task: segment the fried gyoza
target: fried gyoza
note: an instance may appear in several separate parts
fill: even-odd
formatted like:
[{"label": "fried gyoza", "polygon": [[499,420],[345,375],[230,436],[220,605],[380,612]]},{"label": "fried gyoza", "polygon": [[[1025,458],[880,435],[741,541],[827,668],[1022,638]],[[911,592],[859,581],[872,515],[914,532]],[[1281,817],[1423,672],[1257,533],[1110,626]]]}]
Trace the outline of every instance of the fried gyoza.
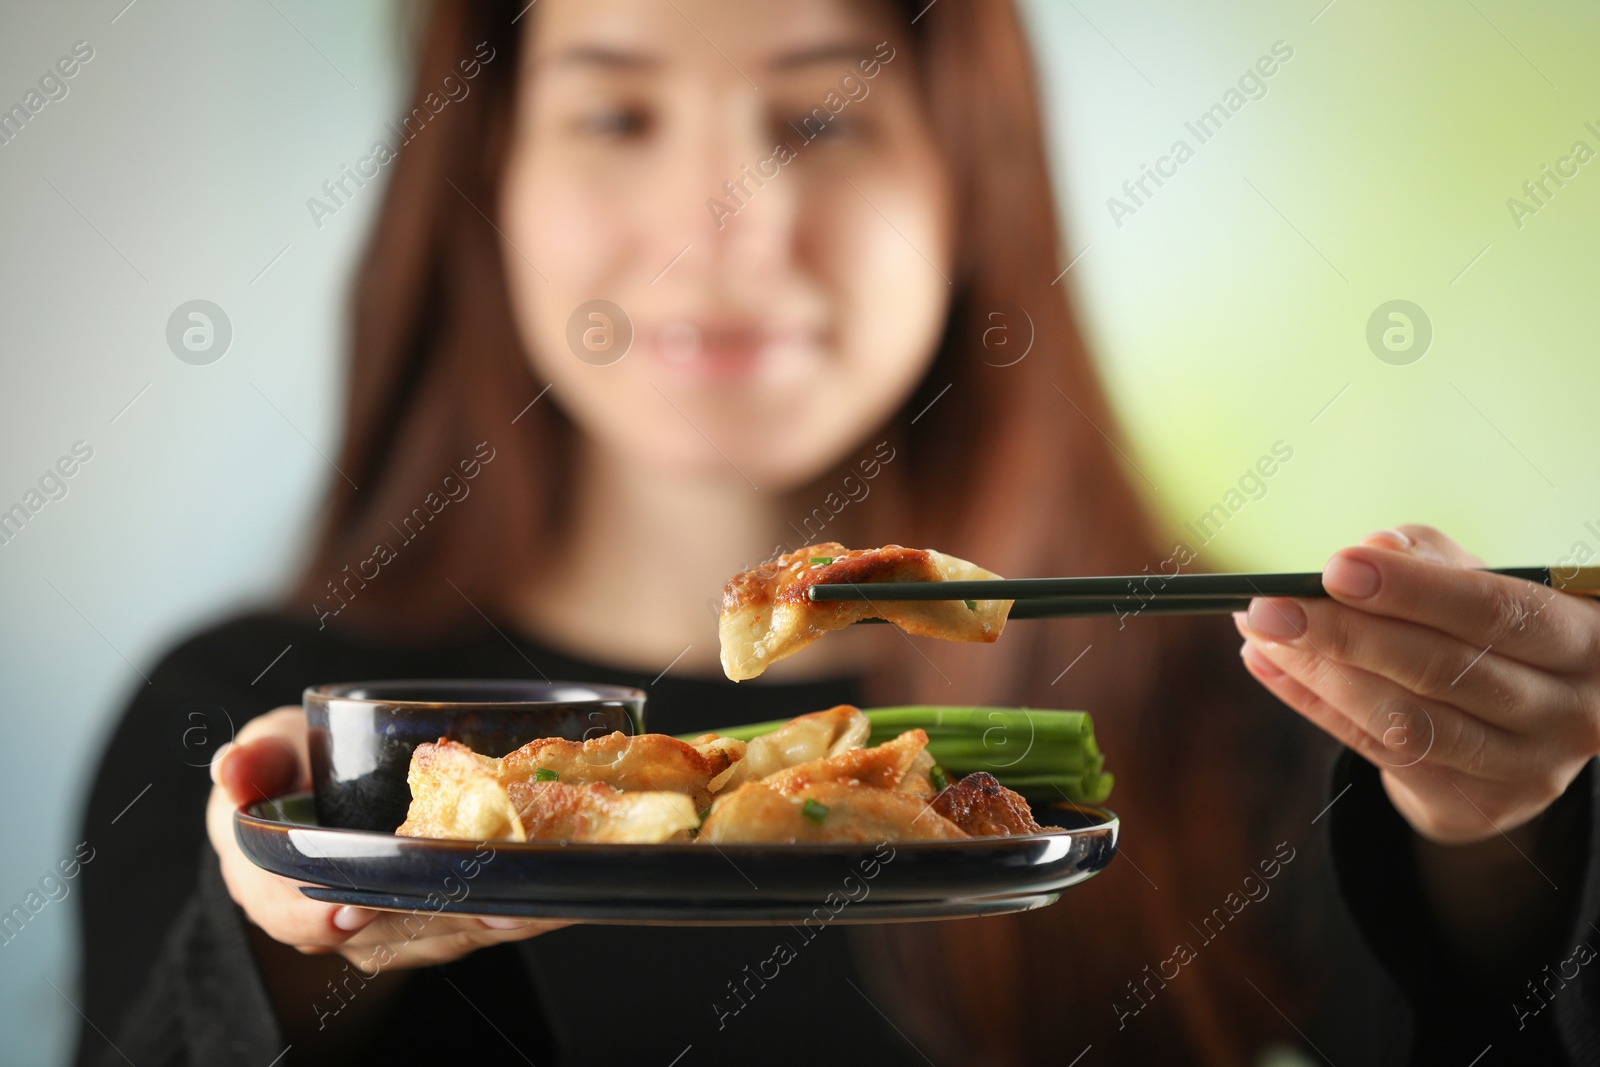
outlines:
[{"label": "fried gyoza", "polygon": [[716,800],[695,840],[715,844],[819,842],[869,842],[960,839],[969,836],[917,796],[892,789],[878,788],[845,781],[818,781],[803,793],[784,793],[759,782],[750,782]]},{"label": "fried gyoza", "polygon": [[437,744],[420,743],[413,753],[407,777],[412,796],[407,818],[395,833],[402,836],[484,841],[496,840],[525,841],[526,836],[519,814],[500,778],[501,760],[475,754],[468,746],[441,738]]},{"label": "fried gyoza", "polygon": [[559,782],[570,785],[603,783],[621,791],[663,791],[686,794],[692,799],[694,812],[709,806],[713,791],[710,784],[743,757],[746,745],[738,740],[708,735],[693,745],[663,734],[626,735],[615,732],[580,743],[559,738],[538,739],[504,757],[502,779],[507,783],[533,779],[538,771],[554,774]]},{"label": "fried gyoza", "polygon": [[[465,745],[442,739],[437,744],[422,743],[414,750],[407,778],[413,796],[406,820],[395,832],[402,836],[486,841],[569,840],[622,843],[659,843],[698,825],[696,801],[686,792],[640,789],[623,792],[602,783],[539,781],[533,764],[513,767],[509,760],[478,755]],[[704,782],[708,767],[700,767],[698,779],[678,779],[680,783]],[[658,735],[645,735],[665,742],[674,740]],[[638,749],[667,749],[671,746],[651,746]],[[673,741],[697,756],[693,748]]]},{"label": "fried gyoza", "polygon": [[892,545],[870,550],[849,550],[837,542],[807,546],[731,578],[725,587],[719,625],[722,665],[727,676],[735,681],[757,677],[772,663],[798,652],[828,631],[842,628],[865,618],[883,618],[910,633],[956,641],[993,642],[1000,635],[1013,602],[1007,601],[874,601],[810,601],[809,587],[821,583],[870,584],[884,582],[992,579],[998,576],[969,562],[934,551]]},{"label": "fried gyoza", "polygon": [[855,842],[938,840],[1041,832],[1024,799],[981,771],[936,792],[930,777],[934,766],[924,729],[912,729],[869,749],[870,722],[856,707],[842,705],[795,719],[747,743],[707,733],[689,744],[664,735],[610,735],[581,743],[552,738],[533,742],[502,759],[478,755],[465,745],[443,739],[415,748],[408,775],[413,800],[399,835],[470,840],[653,843],[694,840],[712,843]]},{"label": "fried gyoza", "polygon": [[974,837],[1038,833],[1044,830],[1033,818],[1029,806],[1023,797],[1000,784],[994,776],[986,772],[973,772],[940,792],[932,803],[934,810]]},{"label": "fried gyoza", "polygon": [[786,768],[863,747],[870,736],[871,723],[860,710],[850,705],[838,705],[830,709],[798,716],[776,730],[753,738],[747,745],[745,754],[746,778],[759,780]]},{"label": "fried gyoza", "polygon": [[898,789],[903,779],[927,744],[927,734],[922,729],[912,729],[892,740],[871,748],[858,748],[796,765],[762,778],[760,784],[784,794],[804,793],[820,782],[846,782],[881,789]]},{"label": "fried gyoza", "polygon": [[575,785],[557,781],[526,780],[510,784],[509,794],[520,815],[527,840],[557,840],[602,843],[658,843],[680,836],[687,840],[686,832],[699,824],[697,810],[688,795],[680,792],[648,791],[620,791],[602,783]]},{"label": "fried gyoza", "polygon": [[896,787],[900,791],[915,795],[926,801],[932,799],[939,791],[932,781],[932,774],[937,762],[924,747],[912,761]]}]

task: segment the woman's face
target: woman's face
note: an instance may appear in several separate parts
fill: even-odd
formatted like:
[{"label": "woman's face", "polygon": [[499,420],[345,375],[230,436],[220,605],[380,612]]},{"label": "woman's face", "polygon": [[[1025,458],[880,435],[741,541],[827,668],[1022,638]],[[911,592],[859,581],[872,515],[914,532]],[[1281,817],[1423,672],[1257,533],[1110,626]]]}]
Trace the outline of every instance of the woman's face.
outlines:
[{"label": "woman's face", "polygon": [[531,48],[523,68],[501,208],[513,306],[537,375],[589,436],[627,460],[667,472],[700,472],[779,492],[802,485],[847,456],[906,399],[933,357],[950,300],[951,210],[947,176],[932,141],[909,45],[880,6],[821,0],[543,0],[528,13]]}]

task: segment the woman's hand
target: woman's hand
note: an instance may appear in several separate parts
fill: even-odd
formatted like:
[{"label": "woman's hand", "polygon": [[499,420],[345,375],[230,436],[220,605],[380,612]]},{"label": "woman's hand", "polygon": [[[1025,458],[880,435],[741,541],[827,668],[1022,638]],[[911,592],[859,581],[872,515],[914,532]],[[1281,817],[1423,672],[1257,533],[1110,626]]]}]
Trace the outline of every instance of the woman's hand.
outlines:
[{"label": "woman's hand", "polygon": [[1470,570],[1483,565],[1442,534],[1423,525],[1372,534],[1359,546],[1335,553],[1322,573],[1330,599],[1258,598],[1234,618],[1245,641],[1240,653],[1251,673],[1284,702],[1378,767],[1391,802],[1417,833],[1434,842],[1454,845],[1480,841],[1528,823],[1560,797],[1590,758],[1600,752],[1600,604],[1529,582]]},{"label": "woman's hand", "polygon": [[410,913],[391,913],[315,901],[298,892],[298,882],[261,870],[242,854],[235,837],[231,818],[237,805],[311,788],[305,718],[299,706],[279,708],[246,723],[234,742],[218,751],[211,768],[214,785],[207,808],[208,833],[231,896],[251,920],[272,939],[307,954],[336,952],[368,973],[444,963],[491,944],[524,939],[567,924],[472,918],[439,914],[419,920]]}]

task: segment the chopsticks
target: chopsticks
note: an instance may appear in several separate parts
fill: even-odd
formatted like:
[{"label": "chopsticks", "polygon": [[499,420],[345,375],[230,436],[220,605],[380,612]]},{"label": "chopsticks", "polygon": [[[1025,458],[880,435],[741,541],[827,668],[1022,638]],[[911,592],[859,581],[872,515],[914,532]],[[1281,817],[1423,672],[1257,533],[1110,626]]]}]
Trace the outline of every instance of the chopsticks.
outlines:
[{"label": "chopsticks", "polygon": [[[1241,611],[1253,597],[1326,597],[1319,572],[1168,575],[1153,574],[1064,578],[862,583],[817,583],[808,588],[811,601],[852,601],[1013,600],[1010,619],[1128,614],[1205,614]],[[1600,567],[1515,567],[1487,569],[1490,573],[1522,579],[1568,594],[1600,596]]]}]

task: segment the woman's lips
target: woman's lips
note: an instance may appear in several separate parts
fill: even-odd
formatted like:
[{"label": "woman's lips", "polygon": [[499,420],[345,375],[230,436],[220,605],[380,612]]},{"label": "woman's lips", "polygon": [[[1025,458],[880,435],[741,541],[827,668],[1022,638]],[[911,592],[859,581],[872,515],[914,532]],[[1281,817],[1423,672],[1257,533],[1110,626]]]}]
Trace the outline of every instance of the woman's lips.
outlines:
[{"label": "woman's lips", "polygon": [[750,324],[715,324],[678,320],[664,324],[647,335],[651,354],[673,372],[687,377],[718,381],[736,381],[785,377],[818,351],[815,332],[804,328]]}]

